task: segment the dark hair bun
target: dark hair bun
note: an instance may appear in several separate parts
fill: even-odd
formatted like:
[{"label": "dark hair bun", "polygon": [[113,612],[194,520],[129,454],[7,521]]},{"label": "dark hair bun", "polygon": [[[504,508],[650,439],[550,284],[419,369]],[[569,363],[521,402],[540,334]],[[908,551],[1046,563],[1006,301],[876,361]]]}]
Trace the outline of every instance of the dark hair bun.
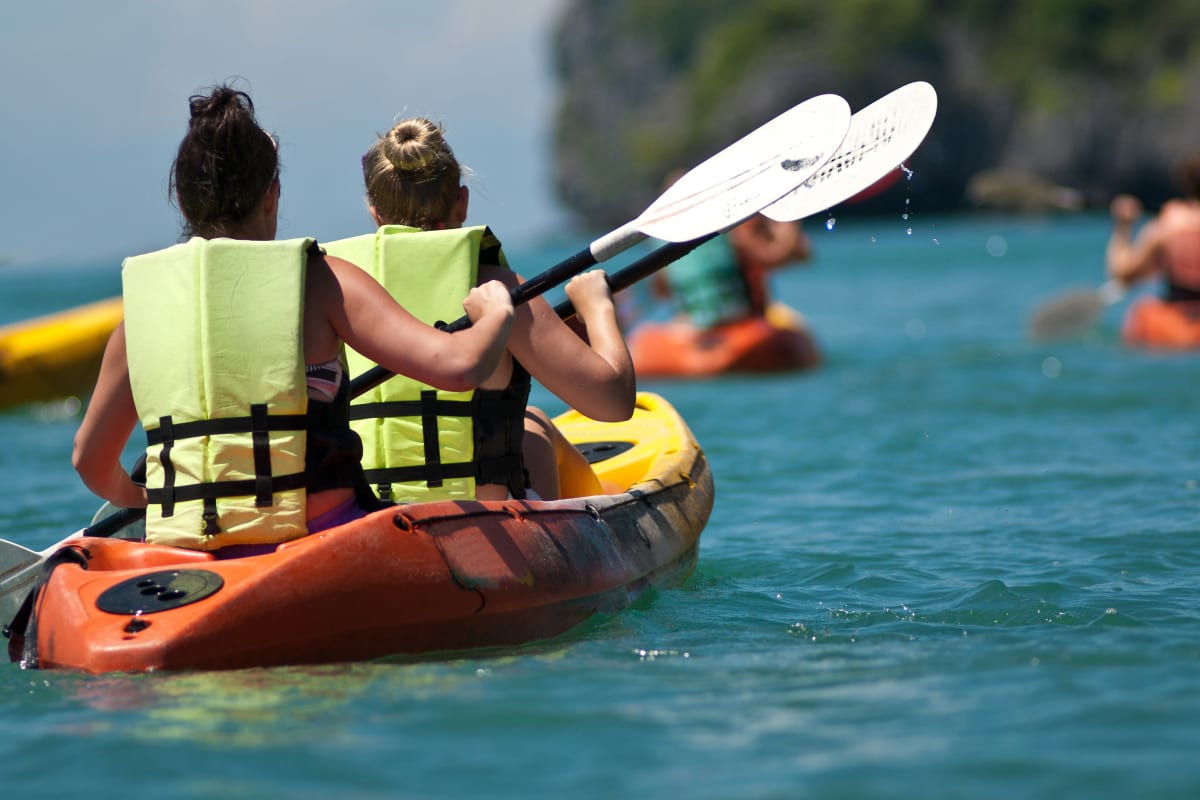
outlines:
[{"label": "dark hair bun", "polygon": [[208,237],[229,235],[259,205],[278,174],[278,155],[274,139],[259,126],[255,118],[253,102],[247,93],[224,84],[188,98],[190,114],[187,133],[180,145],[172,168],[170,190],[185,219],[184,234]]},{"label": "dark hair bun", "polygon": [[228,86],[215,87],[211,94],[205,95],[194,95],[189,98],[190,118],[196,120],[207,117],[220,117],[231,111],[235,113],[246,111],[252,114],[254,107],[253,102],[246,92],[235,90]]}]

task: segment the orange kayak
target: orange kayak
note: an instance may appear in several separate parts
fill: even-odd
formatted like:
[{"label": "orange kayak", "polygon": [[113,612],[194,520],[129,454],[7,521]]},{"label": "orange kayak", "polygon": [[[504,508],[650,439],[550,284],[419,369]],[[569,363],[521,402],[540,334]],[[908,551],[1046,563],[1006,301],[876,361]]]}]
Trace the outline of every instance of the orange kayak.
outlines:
[{"label": "orange kayak", "polygon": [[700,536],[713,504],[713,480],[703,453],[686,424],[663,398],[642,392],[633,419],[623,423],[597,423],[570,411],[556,420],[564,432],[589,459],[609,494],[549,501],[418,503],[387,508],[352,523],[284,544],[269,554],[215,561],[209,554],[119,539],[80,537],[62,543],[87,555],[55,566],[39,595],[26,634],[36,640],[36,666],[89,672],[218,669],[364,660],[397,654],[417,654],[514,645],[558,636],[595,615],[620,610],[650,587],[678,583],[694,569]]},{"label": "orange kayak", "polygon": [[123,317],[122,298],[116,297],[20,322],[0,326],[0,408],[35,402],[43,402],[67,397],[88,395],[94,386],[103,352],[109,336]]},{"label": "orange kayak", "polygon": [[682,320],[659,323],[648,322],[634,328],[628,337],[628,343],[637,374],[643,377],[708,377],[725,373],[759,373],[801,370],[817,366],[822,359],[815,340],[798,313],[779,303],[769,309],[765,318],[754,317],[720,325],[710,329],[702,329]]},{"label": "orange kayak", "polygon": [[1152,348],[1177,349],[1187,349],[1200,348],[1200,302],[1167,302],[1158,298],[1148,296],[1140,298],[1131,305],[1125,316],[1122,332],[1123,341],[1128,345]]}]

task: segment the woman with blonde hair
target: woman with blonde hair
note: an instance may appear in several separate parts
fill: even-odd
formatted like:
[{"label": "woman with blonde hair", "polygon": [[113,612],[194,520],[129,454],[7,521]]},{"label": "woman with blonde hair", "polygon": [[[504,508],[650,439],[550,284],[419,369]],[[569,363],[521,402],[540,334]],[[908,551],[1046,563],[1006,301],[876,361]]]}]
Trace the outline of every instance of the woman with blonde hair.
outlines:
[{"label": "woman with blonde hair", "polygon": [[[439,396],[412,382],[386,385],[351,409],[366,443],[364,461],[368,478],[382,497],[399,500],[523,498],[532,494],[543,499],[592,494],[602,491],[589,465],[540,409],[527,406],[531,376],[564,402],[589,417],[603,421],[627,420],[633,412],[636,386],[633,366],[620,330],[604,271],[595,270],[572,278],[564,288],[586,330],[586,339],[576,334],[541,296],[516,308],[505,356],[476,392],[455,397]],[[485,226],[464,227],[470,199],[461,168],[439,125],[420,117],[403,120],[377,139],[362,159],[366,196],[377,232],[330,245],[331,251],[356,261],[383,283],[397,299],[428,322],[443,320],[470,287],[493,279],[513,289],[523,281],[509,266],[497,240]],[[358,362],[357,374],[371,366],[369,357]]]}]

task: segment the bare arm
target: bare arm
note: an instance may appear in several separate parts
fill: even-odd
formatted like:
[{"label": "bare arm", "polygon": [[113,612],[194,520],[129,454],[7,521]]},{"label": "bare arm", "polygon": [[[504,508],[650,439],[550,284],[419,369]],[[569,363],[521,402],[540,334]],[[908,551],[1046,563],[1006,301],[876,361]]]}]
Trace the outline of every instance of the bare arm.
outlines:
[{"label": "bare arm", "polygon": [[124,323],[114,330],[107,344],[96,385],[83,420],[75,436],[72,461],[74,467],[89,490],[116,506],[124,508],[141,508],[147,505],[145,489],[135,484],[120,462],[120,458],[137,421],[126,357]]},{"label": "bare arm", "polygon": [[[447,391],[464,391],[476,387],[494,371],[504,353],[513,318],[513,309],[508,292],[499,282],[474,288],[464,302],[464,308],[472,321],[471,328],[451,334],[425,324],[410,314],[377,282],[361,269],[345,260],[329,257],[313,257],[308,273],[309,306],[319,309],[317,315],[306,318],[306,335],[324,336],[332,341],[327,352],[336,351],[336,339],[340,339],[368,358],[392,372],[405,375]],[[322,330],[322,319],[332,328]]]},{"label": "bare arm", "polygon": [[1113,201],[1110,208],[1113,226],[1106,250],[1106,266],[1108,274],[1113,279],[1129,284],[1152,276],[1161,267],[1162,247],[1159,225],[1154,222],[1148,223],[1135,241],[1132,231],[1143,210],[1141,204],[1134,196],[1118,195]]},{"label": "bare arm", "polygon": [[[587,342],[580,338],[561,320],[543,297],[535,298],[517,309],[509,350],[543,386],[573,408],[591,418],[602,421],[622,421],[632,416],[635,401],[636,378],[631,358],[619,327],[616,311],[603,270],[593,270],[571,279],[565,291],[586,329]],[[481,267],[481,273],[506,280],[513,284],[520,280],[517,276],[497,267]]]}]

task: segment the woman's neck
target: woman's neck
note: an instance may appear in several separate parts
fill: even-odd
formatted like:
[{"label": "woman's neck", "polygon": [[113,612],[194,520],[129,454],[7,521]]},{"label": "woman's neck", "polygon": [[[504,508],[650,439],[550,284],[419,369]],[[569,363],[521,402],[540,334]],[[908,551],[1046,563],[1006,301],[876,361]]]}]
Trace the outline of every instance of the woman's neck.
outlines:
[{"label": "woman's neck", "polygon": [[205,231],[196,231],[196,235],[206,239],[223,238],[248,241],[269,241],[275,238],[273,230],[267,230],[267,226],[263,225],[242,223],[237,225],[226,226],[219,229],[212,229]]}]

